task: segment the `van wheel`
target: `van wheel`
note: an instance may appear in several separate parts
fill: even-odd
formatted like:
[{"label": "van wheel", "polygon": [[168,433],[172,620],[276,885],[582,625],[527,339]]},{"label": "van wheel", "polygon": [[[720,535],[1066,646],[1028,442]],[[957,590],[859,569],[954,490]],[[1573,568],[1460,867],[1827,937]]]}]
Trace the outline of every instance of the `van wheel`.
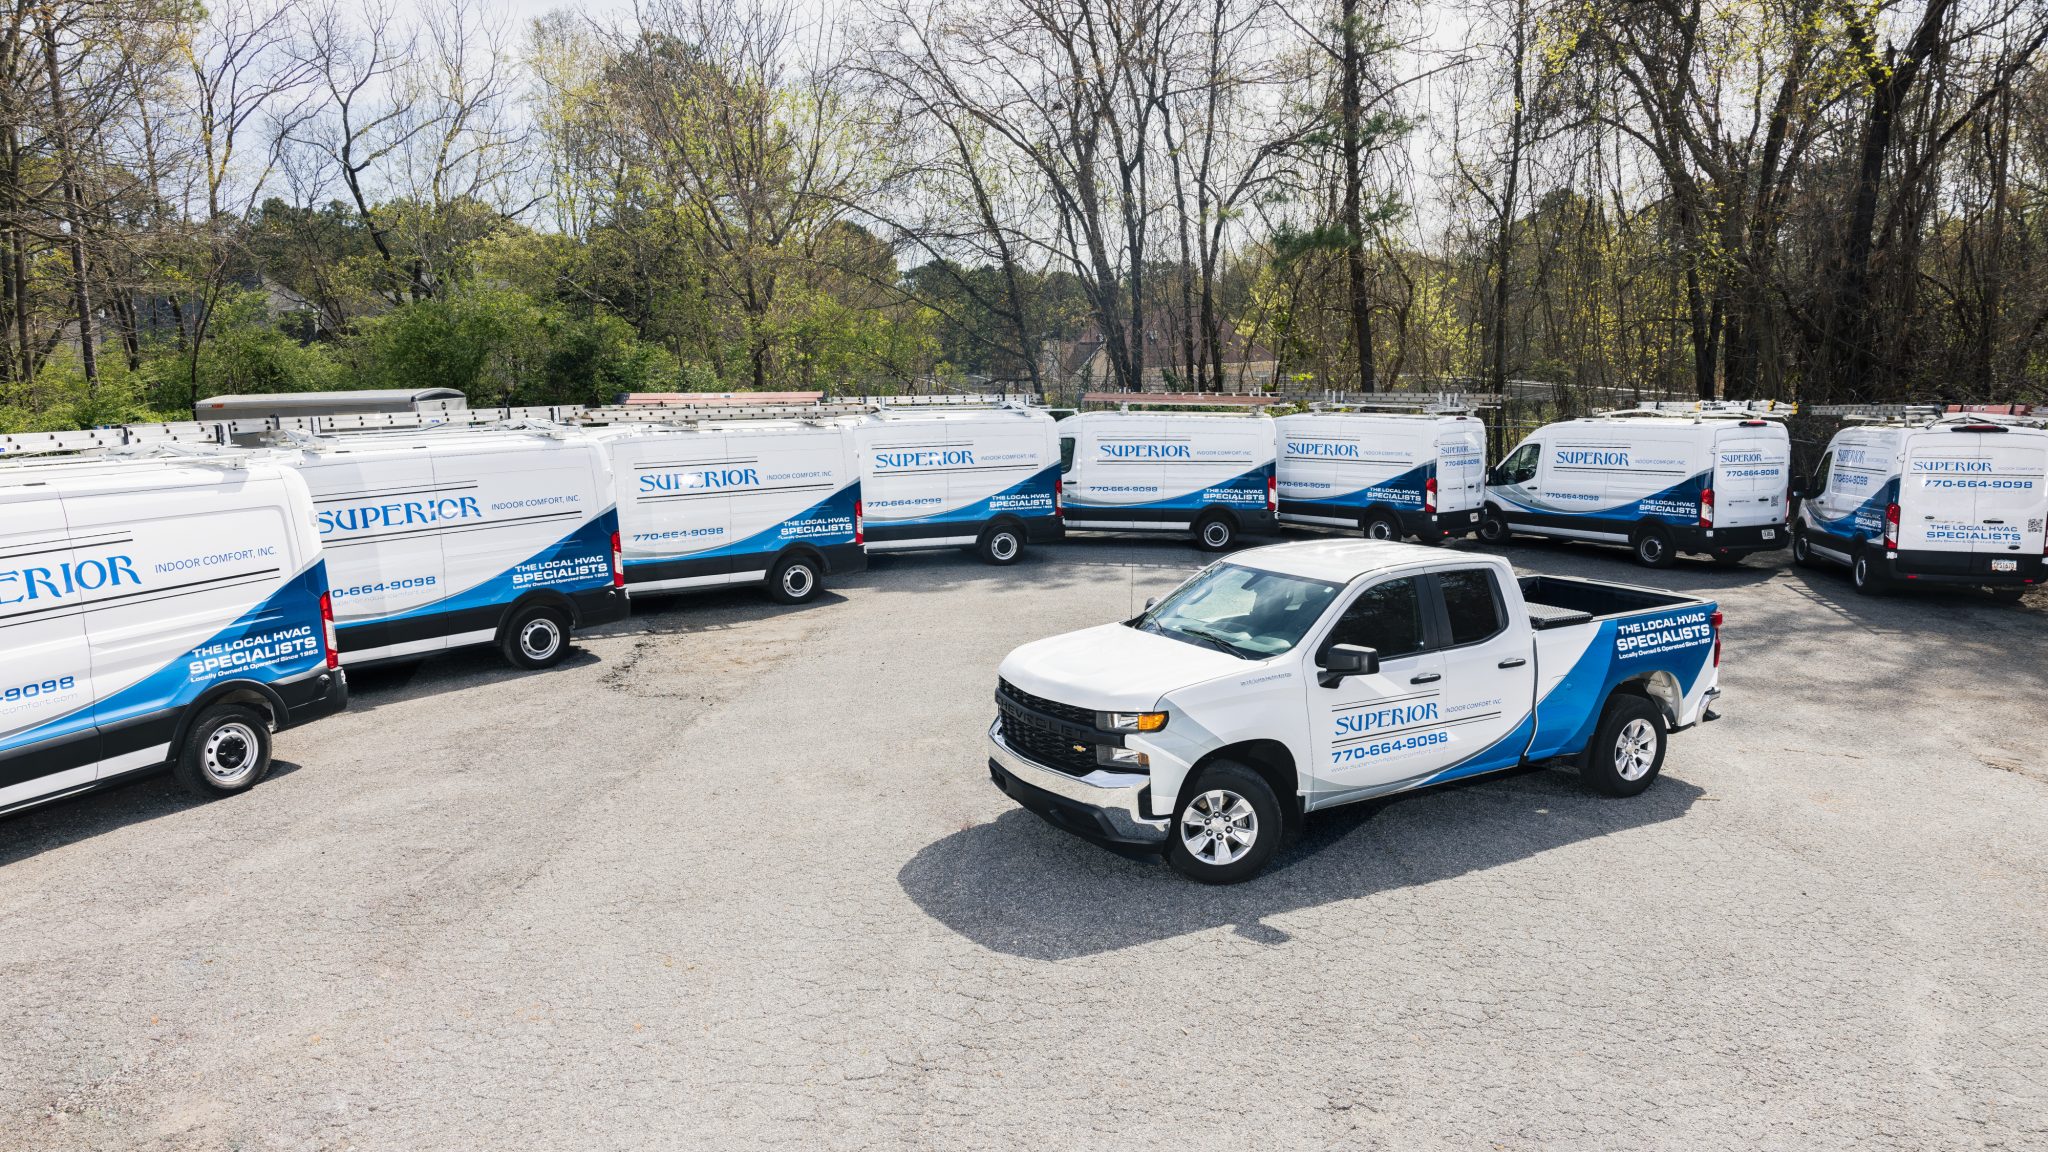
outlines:
[{"label": "van wheel", "polygon": [[1198,521],[1194,528],[1195,543],[1201,550],[1212,552],[1226,552],[1236,544],[1237,530],[1231,518],[1218,514],[1211,514]]},{"label": "van wheel", "polygon": [[1477,535],[1483,543],[1496,545],[1508,543],[1512,536],[1512,532],[1508,524],[1495,507],[1488,506],[1482,513]]},{"label": "van wheel", "polygon": [[173,776],[182,787],[201,798],[212,799],[244,792],[267,775],[271,765],[271,737],[267,721],[255,709],[242,705],[219,705],[202,712],[187,733],[173,767]]},{"label": "van wheel", "polygon": [[559,609],[537,604],[520,611],[507,623],[500,637],[500,649],[506,660],[517,667],[530,670],[546,669],[560,662],[570,647],[570,623]]},{"label": "van wheel", "polygon": [[1850,573],[1852,584],[1859,593],[1872,596],[1881,595],[1888,590],[1888,582],[1879,568],[1870,548],[1866,547],[1859,550],[1852,560]]},{"label": "van wheel", "polygon": [[1795,527],[1792,532],[1791,553],[1794,563],[1802,567],[1813,568],[1818,566],[1805,530],[1800,527]]},{"label": "van wheel", "polygon": [[823,588],[822,577],[813,559],[800,555],[786,558],[769,573],[767,587],[770,597],[778,603],[792,605],[805,603],[815,598]]},{"label": "van wheel", "polygon": [[1231,884],[1250,879],[1265,867],[1277,849],[1284,833],[1280,802],[1264,779],[1251,769],[1237,762],[1218,760],[1200,771],[1176,808],[1168,829],[1168,862],[1183,875],[1205,884]]},{"label": "van wheel", "polygon": [[992,565],[1003,566],[1015,563],[1021,558],[1024,550],[1024,539],[1020,531],[1010,524],[991,526],[982,535],[976,545],[976,553],[982,561]]},{"label": "van wheel", "polygon": [[1391,514],[1384,511],[1377,511],[1364,518],[1361,524],[1362,535],[1368,539],[1391,541],[1400,541],[1404,534],[1398,519]]},{"label": "van wheel", "polygon": [[1648,788],[1660,771],[1667,741],[1661,711],[1646,698],[1624,693],[1610,698],[1592,742],[1586,751],[1581,770],[1582,779],[1595,790],[1616,797],[1635,796]]},{"label": "van wheel", "polygon": [[1659,525],[1652,524],[1639,527],[1630,542],[1636,561],[1643,566],[1658,569],[1671,567],[1676,561],[1676,552],[1668,532]]}]

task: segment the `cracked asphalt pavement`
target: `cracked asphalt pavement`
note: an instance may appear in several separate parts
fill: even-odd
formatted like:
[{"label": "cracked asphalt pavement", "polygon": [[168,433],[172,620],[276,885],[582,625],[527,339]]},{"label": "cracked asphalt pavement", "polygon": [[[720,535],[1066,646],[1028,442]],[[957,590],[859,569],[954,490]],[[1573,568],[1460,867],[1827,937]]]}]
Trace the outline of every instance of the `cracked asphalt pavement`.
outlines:
[{"label": "cracked asphalt pavement", "polygon": [[1794,570],[1779,553],[1724,572],[1700,562],[1645,573],[1616,550],[1528,544],[1509,553],[1524,570],[1605,577],[1713,595],[1727,614],[1722,721],[1674,738],[1661,781],[1635,800],[1601,799],[1550,768],[1316,818],[1305,838],[1254,883],[1212,890],[1082,844],[1016,808],[988,784],[982,747],[997,660],[1019,642],[1126,615],[1202,562],[1184,543],[1083,540],[1038,550],[1006,570],[951,553],[885,558],[804,610],[778,610],[754,590],[646,601],[551,673],[516,673],[481,651],[356,673],[352,711],[278,738],[279,771],[244,797],[199,805],[158,777],[0,823],[0,1148],[28,1150],[983,1148],[1161,1149],[1328,1148],[1901,1149],[2048,1148],[2048,599],[2007,606],[1976,592],[1859,598],[1839,573]]}]

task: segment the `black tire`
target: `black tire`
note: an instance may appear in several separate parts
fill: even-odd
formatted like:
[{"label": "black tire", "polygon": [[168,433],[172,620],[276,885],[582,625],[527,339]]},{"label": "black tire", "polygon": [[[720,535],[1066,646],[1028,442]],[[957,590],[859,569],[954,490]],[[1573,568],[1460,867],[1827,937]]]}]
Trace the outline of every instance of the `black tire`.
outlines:
[{"label": "black tire", "polygon": [[1383,510],[1377,510],[1362,518],[1360,529],[1363,536],[1368,539],[1392,541],[1401,541],[1405,534],[1397,517]]},{"label": "black tire", "polygon": [[[1168,827],[1167,860],[1183,876],[1207,884],[1233,884],[1249,879],[1267,866],[1286,834],[1281,803],[1265,780],[1249,766],[1221,759],[1204,766],[1184,789]],[[1184,832],[1184,820],[1195,821]]]},{"label": "black tire", "polygon": [[1803,527],[1794,527],[1792,531],[1791,554],[1795,564],[1802,567],[1815,568],[1819,566],[1819,562],[1812,550],[1810,541]]},{"label": "black tire", "polygon": [[542,670],[558,664],[568,653],[571,643],[571,628],[567,615],[557,608],[544,605],[534,605],[520,610],[506,623],[499,636],[499,647],[504,658],[516,667],[529,670]]},{"label": "black tire", "polygon": [[1509,542],[1513,534],[1511,528],[1496,508],[1489,506],[1483,510],[1477,534],[1480,541],[1487,544],[1498,545]]},{"label": "black tire", "polygon": [[196,718],[179,747],[172,774],[182,787],[200,798],[213,799],[245,792],[268,774],[271,766],[271,736],[267,721],[260,712],[250,706],[229,704],[210,707]]},{"label": "black tire", "polygon": [[1667,741],[1662,713],[1653,703],[1643,697],[1620,692],[1609,699],[1594,737],[1582,760],[1581,777],[1588,786],[1606,795],[1620,797],[1635,796],[1648,788],[1660,772]]},{"label": "black tire", "polygon": [[1021,529],[1011,523],[999,523],[986,528],[976,544],[976,554],[985,563],[998,566],[1005,566],[1016,563],[1024,553],[1025,538]]},{"label": "black tire", "polygon": [[778,603],[789,605],[801,604],[813,600],[823,588],[823,577],[820,565],[815,559],[806,555],[796,555],[785,558],[772,569],[766,578],[766,588],[771,599]]},{"label": "black tire", "polygon": [[1660,569],[1671,568],[1676,562],[1677,554],[1668,530],[1656,523],[1640,525],[1631,538],[1631,548],[1636,562],[1646,567]]},{"label": "black tire", "polygon": [[1193,528],[1195,544],[1202,550],[1217,553],[1230,551],[1237,543],[1237,526],[1229,516],[1219,513],[1209,513],[1197,521]]},{"label": "black tire", "polygon": [[1850,573],[1851,582],[1856,591],[1865,595],[1877,596],[1889,591],[1889,583],[1872,548],[1864,547],[1856,552],[1851,562]]}]

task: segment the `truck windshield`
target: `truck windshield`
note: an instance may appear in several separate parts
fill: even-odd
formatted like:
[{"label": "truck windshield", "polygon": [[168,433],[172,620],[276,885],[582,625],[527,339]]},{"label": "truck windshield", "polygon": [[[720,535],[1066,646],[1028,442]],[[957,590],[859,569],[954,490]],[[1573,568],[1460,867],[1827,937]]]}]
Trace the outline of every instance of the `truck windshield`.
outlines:
[{"label": "truck windshield", "polygon": [[1130,627],[1221,651],[1250,661],[1286,653],[1297,645],[1342,589],[1336,584],[1220,562],[1199,574],[1131,623]]}]

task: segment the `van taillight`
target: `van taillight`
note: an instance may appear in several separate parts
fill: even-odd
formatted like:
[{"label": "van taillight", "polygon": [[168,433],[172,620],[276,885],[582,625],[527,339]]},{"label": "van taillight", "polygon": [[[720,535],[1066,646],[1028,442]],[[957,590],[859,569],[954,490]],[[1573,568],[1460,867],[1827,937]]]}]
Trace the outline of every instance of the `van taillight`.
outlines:
[{"label": "van taillight", "polygon": [[1713,666],[1718,668],[1721,656],[1721,629],[1723,621],[1723,615],[1719,610],[1710,614],[1710,623],[1713,639],[1712,662]]},{"label": "van taillight", "polygon": [[862,545],[865,541],[863,507],[860,501],[855,501],[853,521],[854,525],[853,544]]},{"label": "van taillight", "polygon": [[621,537],[620,532],[614,531],[611,535],[610,545],[611,549],[612,583],[614,587],[623,587],[625,583]]},{"label": "van taillight", "polygon": [[330,594],[324,591],[320,597],[319,604],[323,627],[323,639],[325,650],[325,665],[330,670],[336,669],[340,666],[337,631],[335,626]]},{"label": "van taillight", "polygon": [[1277,475],[1270,472],[1268,478],[1266,507],[1269,512],[1277,512]]},{"label": "van taillight", "polygon": [[1883,541],[1884,548],[1897,550],[1898,544],[1900,517],[1900,506],[1896,503],[1889,503],[1886,508]]},{"label": "van taillight", "polygon": [[1709,487],[1702,490],[1699,500],[1698,527],[1703,528],[1710,528],[1714,525],[1715,513],[1715,497],[1713,489]]},{"label": "van taillight", "polygon": [[1437,510],[1438,484],[1436,477],[1432,476],[1426,479],[1424,490],[1424,512],[1434,514]]},{"label": "van taillight", "polygon": [[1055,516],[1063,516],[1063,479],[1055,478],[1054,485],[1054,510]]}]

